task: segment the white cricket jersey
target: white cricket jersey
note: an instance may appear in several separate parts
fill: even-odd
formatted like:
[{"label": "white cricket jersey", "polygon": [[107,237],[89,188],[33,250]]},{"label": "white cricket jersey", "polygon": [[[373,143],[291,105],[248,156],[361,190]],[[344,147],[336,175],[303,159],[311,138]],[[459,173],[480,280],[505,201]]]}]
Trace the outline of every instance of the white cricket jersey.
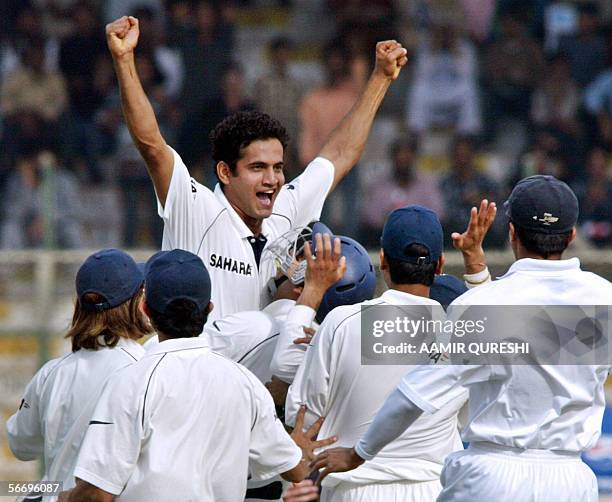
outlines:
[{"label": "white cricket jersey", "polygon": [[42,480],[62,481],[64,490],[74,487],[73,472],[80,447],[98,399],[106,381],[115,371],[135,363],[144,353],[142,347],[133,340],[121,338],[114,348],[101,348],[97,350],[80,349],[65,356],[48,361],[36,374],[27,387],[20,408],[7,422],[7,433],[10,447],[16,457],[22,460],[33,460],[43,455],[46,468]]},{"label": "white cricket jersey", "polygon": [[[363,436],[387,397],[396,387],[406,373],[413,370],[415,366],[361,365],[361,306],[392,305],[428,305],[440,307],[436,301],[390,289],[379,298],[354,305],[338,307],[328,314],[307,350],[304,362],[299,368],[287,397],[286,410],[287,423],[294,423],[298,407],[304,403],[307,407],[307,426],[320,416],[326,417],[318,437],[338,436],[338,442],[331,447],[352,447]],[[446,456],[462,447],[458,431],[457,413],[467,398],[467,390],[458,389],[448,394],[451,402],[437,413],[419,417],[411,429],[389,444],[372,460],[352,471],[331,474],[323,482],[323,486],[332,486],[341,482],[364,484],[402,480],[429,481],[439,479]]]},{"label": "white cricket jersey", "polygon": [[[562,450],[572,452],[580,452],[592,446],[599,436],[605,404],[604,385],[610,366],[546,365],[472,365],[466,366],[451,365],[443,367],[424,367],[407,374],[398,388],[409,399],[426,412],[432,412],[447,404],[451,389],[459,383],[469,388],[469,421],[463,432],[463,439],[471,443],[482,442],[523,449]],[[498,280],[468,291],[454,302],[449,309],[449,319],[453,316],[452,307],[466,305],[609,305],[612,298],[612,286],[610,282],[592,273],[581,271],[579,260],[574,258],[560,261],[527,259],[517,260],[505,275]]]},{"label": "white cricket jersey", "polygon": [[[227,200],[220,186],[216,186],[214,192],[192,179],[179,155],[174,151],[174,164],[172,176],[164,208],[158,201],[158,211],[164,222],[162,249],[167,250],[178,248],[189,251],[201,257],[211,275],[213,310],[209,316],[209,322],[235,312],[259,310],[270,302],[265,284],[276,274],[274,260],[262,257],[258,268],[250,241],[253,237],[252,233]],[[275,201],[272,215],[263,221],[262,234],[267,240],[267,245],[292,228],[303,226],[319,218],[326,197],[332,184],[334,176],[333,163],[319,156],[311,162],[302,174],[291,182],[283,186]]]},{"label": "white cricket jersey", "polygon": [[262,311],[248,311],[231,314],[206,325],[203,332],[200,336],[207,338],[210,349],[246,367],[263,383],[269,382],[273,374],[271,367],[271,362],[280,333],[281,326],[290,308],[296,303],[291,300],[279,300],[274,302]]},{"label": "white cricket jersey", "polygon": [[248,474],[258,480],[268,479],[297,465],[301,458],[301,451],[293,442],[276,416],[272,399],[265,387],[245,368],[211,351],[204,337],[167,340],[148,350],[139,362],[115,374],[103,392],[82,445],[75,471],[76,476],[118,497],[117,501],[169,501],[235,502],[244,499]]}]

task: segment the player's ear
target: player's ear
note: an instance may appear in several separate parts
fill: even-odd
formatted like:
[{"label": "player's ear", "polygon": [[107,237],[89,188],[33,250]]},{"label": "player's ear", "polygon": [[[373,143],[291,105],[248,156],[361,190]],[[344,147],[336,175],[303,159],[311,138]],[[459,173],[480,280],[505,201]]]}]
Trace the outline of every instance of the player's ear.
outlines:
[{"label": "player's ear", "polygon": [[576,227],[573,227],[568,241],[568,244],[574,241],[577,235]]},{"label": "player's ear", "polygon": [[509,222],[509,239],[511,243],[516,241],[517,237],[515,228],[512,222]]},{"label": "player's ear", "polygon": [[206,308],[206,315],[210,314],[214,308],[214,304],[211,302],[210,301]]},{"label": "player's ear", "polygon": [[232,174],[230,166],[224,161],[219,161],[216,166],[217,175],[222,184],[226,185],[230,184],[230,179]]},{"label": "player's ear", "polygon": [[441,254],[436,264],[436,269],[435,273],[436,275],[440,275],[443,274],[443,270],[445,262],[445,258],[444,254]]},{"label": "player's ear", "polygon": [[141,311],[148,317],[151,317],[150,313],[150,309],[147,304],[145,299],[143,298],[140,304]]},{"label": "player's ear", "polygon": [[388,267],[388,265],[386,261],[383,249],[381,247],[379,255],[380,265],[380,270],[386,270]]}]

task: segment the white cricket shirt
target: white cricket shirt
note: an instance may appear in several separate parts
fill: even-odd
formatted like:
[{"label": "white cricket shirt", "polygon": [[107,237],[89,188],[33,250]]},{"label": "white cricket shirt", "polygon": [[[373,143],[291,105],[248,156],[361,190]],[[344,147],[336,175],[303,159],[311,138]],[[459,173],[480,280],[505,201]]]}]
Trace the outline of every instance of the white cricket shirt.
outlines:
[{"label": "white cricket shirt", "polygon": [[[452,387],[461,383],[469,388],[469,421],[463,432],[463,440],[471,442],[489,442],[499,445],[524,449],[562,450],[572,452],[580,452],[592,446],[599,436],[605,404],[604,385],[610,366],[566,365],[489,365],[451,366],[442,367],[422,367],[406,375],[398,388],[409,399],[426,412],[432,412],[447,404]],[[517,260],[505,275],[498,280],[468,291],[451,304],[448,316],[452,319],[452,305],[609,305],[612,299],[612,286],[610,282],[592,273],[581,271],[579,259],[573,258],[561,261],[525,259]]]},{"label": "white cricket shirt", "polygon": [[[174,152],[174,164],[172,176],[164,208],[158,201],[158,211],[164,222],[162,249],[167,250],[178,248],[189,251],[201,257],[211,275],[213,310],[208,318],[210,322],[236,312],[260,310],[269,303],[266,284],[276,273],[273,259],[265,260],[263,256],[258,268],[250,241],[253,237],[252,233],[229,203],[218,184],[213,192],[190,177],[188,170],[178,154]],[[263,221],[262,234],[267,240],[267,245],[292,228],[303,226],[319,218],[326,197],[332,184],[334,176],[333,163],[319,156],[312,161],[301,175],[282,187],[275,201],[272,215]]]},{"label": "white cricket shirt", "polygon": [[248,474],[259,481],[296,467],[301,458],[301,451],[293,442],[276,416],[272,399],[265,387],[245,368],[211,351],[204,337],[167,340],[151,348],[138,363],[115,374],[106,386],[93,415],[79,455],[75,472],[76,476],[118,497],[118,501],[141,501],[195,500],[206,502],[235,502],[244,499]]},{"label": "white cricket shirt", "polygon": [[[304,362],[299,368],[287,397],[286,410],[287,423],[293,423],[300,404],[307,405],[307,426],[320,416],[326,417],[318,437],[338,436],[338,442],[331,447],[352,447],[363,436],[387,397],[396,387],[406,373],[412,371],[416,366],[361,365],[361,307],[371,305],[429,305],[441,307],[437,301],[389,289],[379,298],[354,305],[338,307],[328,314],[307,350]],[[449,393],[450,402],[437,413],[419,417],[411,429],[389,444],[372,460],[350,472],[330,474],[323,482],[323,486],[331,486],[341,482],[364,484],[404,480],[427,481],[439,479],[446,455],[462,448],[458,430],[457,413],[468,397],[464,388]]]},{"label": "white cricket shirt", "polygon": [[33,460],[43,455],[46,468],[42,480],[62,481],[64,490],[74,487],[73,473],[79,449],[101,392],[110,375],[120,369],[133,364],[144,354],[143,348],[133,340],[121,338],[114,348],[102,348],[95,351],[83,349],[49,361],[38,371],[27,387],[20,408],[7,422],[9,446],[19,460]]}]

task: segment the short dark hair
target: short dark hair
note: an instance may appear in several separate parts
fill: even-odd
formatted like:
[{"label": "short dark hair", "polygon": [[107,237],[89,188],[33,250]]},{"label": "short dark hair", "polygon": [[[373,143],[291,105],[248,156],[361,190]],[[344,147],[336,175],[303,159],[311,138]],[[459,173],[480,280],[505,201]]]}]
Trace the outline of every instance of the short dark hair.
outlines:
[{"label": "short dark hair", "polygon": [[[424,264],[417,264],[396,260],[386,256],[386,260],[388,264],[391,280],[395,284],[421,284],[430,287],[433,283],[437,266],[437,262],[433,262]],[[412,244],[405,249],[405,255],[412,257],[430,256],[427,248],[419,244]]]},{"label": "short dark hair", "polygon": [[210,140],[212,144],[212,156],[216,164],[223,161],[230,167],[231,172],[235,174],[236,165],[241,156],[242,150],[255,141],[259,140],[278,139],[285,150],[289,141],[288,133],[279,121],[264,113],[256,111],[243,111],[230,115],[216,125],[210,134]]},{"label": "short dark hair", "polygon": [[559,255],[563,253],[569,245],[572,232],[571,230],[567,232],[558,234],[546,234],[522,228],[513,223],[517,235],[523,247],[529,252],[546,259],[553,255]]},{"label": "short dark hair", "polygon": [[163,313],[156,311],[147,304],[149,312],[149,316],[152,326],[158,332],[170,338],[182,338],[197,337],[202,333],[204,325],[208,317],[208,313],[202,312],[193,301],[186,299],[176,299],[170,302]]}]

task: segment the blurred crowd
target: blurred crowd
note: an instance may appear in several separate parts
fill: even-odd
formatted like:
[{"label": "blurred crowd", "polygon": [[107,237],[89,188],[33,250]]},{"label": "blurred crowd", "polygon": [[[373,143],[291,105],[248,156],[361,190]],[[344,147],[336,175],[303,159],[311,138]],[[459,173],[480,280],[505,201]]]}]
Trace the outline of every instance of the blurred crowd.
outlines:
[{"label": "blurred crowd", "polygon": [[[126,13],[139,18],[141,34],[137,54],[137,68],[167,142],[180,153],[195,178],[210,185],[215,184],[207,133],[222,117],[239,110],[260,109],[281,120],[293,139],[286,156],[287,180],[295,176],[314,156],[355,101],[369,75],[376,40],[396,38],[409,48],[409,66],[395,83],[377,119],[364,158],[328,202],[323,219],[335,230],[376,246],[386,213],[398,207],[415,203],[430,207],[439,213],[447,234],[465,229],[470,208],[484,196],[501,203],[516,180],[532,174],[552,174],[568,182],[581,200],[580,237],[596,246],[612,245],[612,5],[608,2],[536,0],[302,0],[217,2],[182,0],[3,0],[0,4],[0,248],[160,247],[162,230],[152,185],[124,124],[112,62],[105,43],[104,24]],[[502,210],[487,245],[503,246],[506,238]]]}]

